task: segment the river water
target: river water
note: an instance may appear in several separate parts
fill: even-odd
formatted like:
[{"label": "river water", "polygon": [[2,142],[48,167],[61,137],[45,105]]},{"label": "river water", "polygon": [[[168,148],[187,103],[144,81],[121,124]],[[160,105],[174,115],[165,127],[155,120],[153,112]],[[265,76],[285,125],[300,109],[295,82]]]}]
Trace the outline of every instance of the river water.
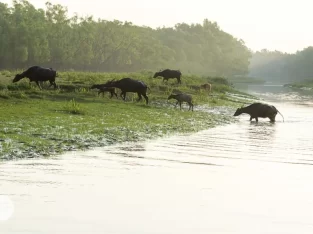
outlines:
[{"label": "river water", "polygon": [[169,137],[145,142],[110,146],[83,152],[70,152],[56,157],[4,162],[0,163],[0,233],[28,234],[45,233],[53,234],[104,233],[121,234],[178,233],[182,234],[199,233],[216,233],[265,234],[269,233],[296,234],[313,234],[313,97],[305,94],[300,95],[278,85],[260,86],[247,86],[250,92],[275,105],[284,116],[285,123],[278,114],[274,125],[267,119],[259,119],[259,123],[249,122],[249,116],[241,115],[238,123],[206,130],[194,134]]}]

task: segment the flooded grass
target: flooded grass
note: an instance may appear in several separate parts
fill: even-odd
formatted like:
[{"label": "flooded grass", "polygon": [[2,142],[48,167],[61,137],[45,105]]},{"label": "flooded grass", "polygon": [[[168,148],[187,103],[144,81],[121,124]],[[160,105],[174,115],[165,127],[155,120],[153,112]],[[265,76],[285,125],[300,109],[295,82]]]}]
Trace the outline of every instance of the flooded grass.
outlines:
[{"label": "flooded grass", "polygon": [[[68,150],[85,149],[92,147],[108,145],[120,142],[131,141],[139,141],[171,134],[193,132],[209,128],[221,124],[229,123],[235,121],[230,112],[239,105],[239,96],[233,97],[229,94],[237,95],[235,91],[228,85],[215,83],[216,90],[209,94],[203,91],[192,90],[186,85],[177,86],[176,82],[163,84],[161,80],[149,78],[143,79],[151,89],[148,93],[150,104],[146,105],[142,102],[135,102],[137,95],[127,94],[127,102],[115,98],[109,99],[108,94],[97,96],[97,91],[89,89],[90,85],[96,83],[103,83],[107,80],[113,78],[132,77],[140,79],[141,74],[137,74],[137,78],[131,74],[107,74],[66,72],[62,74],[57,82],[58,90],[48,89],[40,90],[34,85],[28,84],[28,80],[15,84],[10,83],[12,77],[1,76],[0,95],[0,153],[0,159],[9,159],[44,156],[61,153]],[[195,106],[195,112],[188,111],[188,107],[184,103],[182,111],[174,107],[175,101],[167,101],[167,97],[174,89],[193,94]],[[207,78],[190,79],[190,83],[200,84],[205,82]],[[208,110],[218,110],[221,106],[230,109],[229,113]],[[8,75],[9,71],[4,72]]]}]

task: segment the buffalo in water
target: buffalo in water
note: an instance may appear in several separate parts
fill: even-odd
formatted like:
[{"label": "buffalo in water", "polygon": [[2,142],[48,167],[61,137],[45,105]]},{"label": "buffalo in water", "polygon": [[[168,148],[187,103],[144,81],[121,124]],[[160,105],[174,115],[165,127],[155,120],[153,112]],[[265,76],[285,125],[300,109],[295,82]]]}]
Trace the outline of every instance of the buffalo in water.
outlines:
[{"label": "buffalo in water", "polygon": [[53,84],[55,89],[57,88],[55,81],[56,75],[57,77],[56,71],[51,68],[45,68],[38,66],[32,66],[22,73],[21,74],[17,74],[13,80],[13,83],[17,82],[23,78],[29,78],[29,82],[35,81],[39,88],[42,89],[40,83],[44,82],[45,81],[49,81],[50,83],[50,88]]},{"label": "buffalo in water", "polygon": [[138,93],[138,100],[136,101],[140,101],[142,99],[142,95],[145,98],[146,102],[147,105],[148,103],[148,99],[147,92],[148,86],[144,83],[142,81],[131,79],[133,78],[124,78],[116,81],[112,80],[107,82],[108,83],[103,84],[103,87],[113,87],[121,89],[121,93],[120,95],[125,102],[126,94],[128,92]]},{"label": "buffalo in water", "polygon": [[238,116],[242,114],[243,113],[249,114],[250,116],[250,122],[254,117],[257,123],[258,122],[258,118],[269,118],[271,122],[275,122],[275,118],[278,112],[282,117],[284,122],[284,118],[283,116],[274,106],[266,104],[260,103],[254,103],[246,107],[238,108],[234,114],[234,116]]},{"label": "buffalo in water", "polygon": [[167,79],[176,78],[178,83],[181,84],[181,77],[182,73],[178,70],[174,70],[166,69],[162,71],[160,71],[155,73],[153,77],[154,78],[159,77],[157,76],[163,77],[163,83],[165,79],[167,81],[169,80]]}]

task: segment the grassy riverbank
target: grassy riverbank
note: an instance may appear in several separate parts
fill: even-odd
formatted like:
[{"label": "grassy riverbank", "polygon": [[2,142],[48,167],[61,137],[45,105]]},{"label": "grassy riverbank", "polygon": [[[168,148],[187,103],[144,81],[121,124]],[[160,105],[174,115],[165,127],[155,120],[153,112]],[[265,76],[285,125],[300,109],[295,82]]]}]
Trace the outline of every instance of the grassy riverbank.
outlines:
[{"label": "grassy riverbank", "polygon": [[300,82],[291,83],[283,85],[286,87],[289,87],[295,89],[308,90],[313,92],[313,80],[311,79],[312,80],[307,80]]},{"label": "grassy riverbank", "polygon": [[243,84],[241,83],[248,84],[264,84],[265,82],[266,81],[259,78],[242,76],[235,76],[237,77],[232,77],[228,79],[232,82],[230,83],[237,84]]},{"label": "grassy riverbank", "polygon": [[[242,105],[242,98],[246,96],[230,87],[226,79],[218,78],[207,78],[191,76],[183,77],[183,85],[177,85],[175,80],[171,80],[165,85],[161,79],[152,79],[152,74],[148,72],[128,74],[68,72],[60,72],[56,82],[58,86],[57,90],[46,88],[40,91],[34,84],[29,85],[28,78],[12,85],[13,76],[18,72],[1,71],[0,76],[0,159],[9,159],[42,156],[47,156],[68,150],[85,149],[90,147],[107,145],[125,141],[136,141],[158,137],[170,134],[192,132],[235,121],[231,114],[234,109]],[[89,90],[90,85],[97,83],[103,83],[112,78],[119,79],[123,77],[132,77],[143,81],[152,89],[148,93],[150,104],[146,106],[145,102],[135,102],[137,95],[127,94],[128,99],[125,103],[120,99],[113,98],[109,99],[107,92],[104,97],[97,95],[97,90]],[[168,94],[178,90],[193,94],[195,107],[194,112],[189,111],[185,104],[182,111],[174,107],[175,100],[167,101]],[[209,95],[204,91],[198,91],[197,86],[206,82],[213,83],[213,92]],[[226,107],[226,115],[214,111],[220,107]]]}]

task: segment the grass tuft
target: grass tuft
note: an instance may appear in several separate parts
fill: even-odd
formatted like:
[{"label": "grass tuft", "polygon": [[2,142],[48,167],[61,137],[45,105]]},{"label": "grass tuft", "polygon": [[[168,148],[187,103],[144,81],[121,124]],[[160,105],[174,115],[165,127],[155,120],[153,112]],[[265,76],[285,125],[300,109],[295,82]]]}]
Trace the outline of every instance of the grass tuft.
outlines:
[{"label": "grass tuft", "polygon": [[85,112],[79,103],[78,104],[74,98],[72,99],[66,103],[65,107],[64,108],[68,113],[81,115],[84,114],[85,114]]}]

